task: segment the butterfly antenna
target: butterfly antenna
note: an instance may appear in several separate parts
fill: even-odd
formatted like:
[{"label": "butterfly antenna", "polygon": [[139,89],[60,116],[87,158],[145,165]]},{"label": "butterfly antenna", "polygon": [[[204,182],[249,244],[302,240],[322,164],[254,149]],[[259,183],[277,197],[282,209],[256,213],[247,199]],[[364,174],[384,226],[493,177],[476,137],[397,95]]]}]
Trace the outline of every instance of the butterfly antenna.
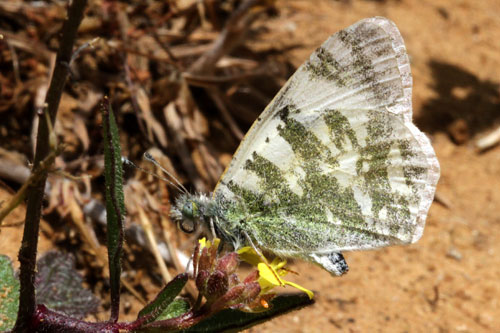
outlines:
[{"label": "butterfly antenna", "polygon": [[171,185],[180,192],[186,193],[186,191],[184,187],[180,187],[175,183],[164,177],[159,176],[155,174],[150,171],[138,166],[131,161],[125,157],[122,156],[122,162],[127,165],[131,166],[141,171],[166,182]]},{"label": "butterfly antenna", "polygon": [[188,192],[188,190],[181,184],[179,180],[175,177],[167,170],[156,161],[150,153],[146,152],[144,154],[144,158],[149,161],[151,162],[161,170],[172,179],[173,179],[178,186],[175,187],[182,189],[182,193],[183,191],[186,195]]}]

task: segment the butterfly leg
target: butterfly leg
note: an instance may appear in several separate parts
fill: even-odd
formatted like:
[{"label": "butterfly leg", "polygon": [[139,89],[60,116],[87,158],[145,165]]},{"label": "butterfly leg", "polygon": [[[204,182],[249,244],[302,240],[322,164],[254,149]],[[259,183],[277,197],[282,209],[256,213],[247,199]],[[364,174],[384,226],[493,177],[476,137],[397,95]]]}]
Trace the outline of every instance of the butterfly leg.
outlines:
[{"label": "butterfly leg", "polygon": [[310,255],[311,260],[321,266],[333,275],[339,276],[345,273],[349,270],[348,266],[341,252],[333,252],[329,253],[315,253]]},{"label": "butterfly leg", "polygon": [[213,239],[217,238],[216,232],[215,231],[215,227],[214,223],[213,218],[210,218],[210,227]]},{"label": "butterfly leg", "polygon": [[250,245],[257,254],[265,264],[269,266],[269,264],[266,258],[254,244],[252,240],[246,231],[242,231],[243,234],[247,240]]}]

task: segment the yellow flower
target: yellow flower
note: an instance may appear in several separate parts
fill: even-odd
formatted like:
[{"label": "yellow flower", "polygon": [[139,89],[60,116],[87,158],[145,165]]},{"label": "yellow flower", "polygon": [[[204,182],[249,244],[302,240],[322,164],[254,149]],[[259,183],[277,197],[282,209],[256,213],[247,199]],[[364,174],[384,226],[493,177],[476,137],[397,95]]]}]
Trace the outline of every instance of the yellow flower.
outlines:
[{"label": "yellow flower", "polygon": [[252,247],[247,246],[242,248],[237,251],[240,259],[254,266],[256,266],[259,272],[259,277],[258,282],[261,288],[261,293],[263,294],[275,287],[288,285],[305,292],[311,300],[314,296],[313,292],[295,283],[283,279],[280,277],[286,275],[289,271],[284,268],[287,262],[277,257],[269,264],[265,258],[257,253]]},{"label": "yellow flower", "polygon": [[204,248],[205,247],[210,248],[212,245],[213,243],[213,246],[218,247],[219,243],[220,243],[220,239],[218,238],[214,238],[212,242],[204,237],[203,238],[198,240],[198,241],[200,245],[200,250]]}]

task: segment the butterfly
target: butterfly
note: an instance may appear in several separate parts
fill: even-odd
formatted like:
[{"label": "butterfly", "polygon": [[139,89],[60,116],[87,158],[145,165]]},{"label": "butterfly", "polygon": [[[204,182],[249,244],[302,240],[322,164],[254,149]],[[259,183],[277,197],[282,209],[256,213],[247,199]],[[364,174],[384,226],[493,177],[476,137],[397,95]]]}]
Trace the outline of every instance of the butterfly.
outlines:
[{"label": "butterfly", "polygon": [[440,172],[439,163],[429,140],[412,122],[412,80],[409,61],[402,37],[395,24],[386,18],[375,17],[363,20],[335,34],[325,41],[291,77],[251,127],[211,195],[185,193],[178,198],[172,210],[172,216],[185,230],[184,222],[209,227],[213,233],[236,248],[251,245],[284,258],[298,258],[317,264],[334,275],[340,275],[349,270],[341,251],[373,249],[396,244],[414,243],[422,236],[428,211],[433,199]]}]

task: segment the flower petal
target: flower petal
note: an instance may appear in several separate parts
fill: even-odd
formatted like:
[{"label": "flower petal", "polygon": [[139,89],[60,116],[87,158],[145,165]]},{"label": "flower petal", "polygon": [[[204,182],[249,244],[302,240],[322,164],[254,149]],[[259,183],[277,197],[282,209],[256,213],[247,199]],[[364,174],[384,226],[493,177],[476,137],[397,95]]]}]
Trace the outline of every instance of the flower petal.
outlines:
[{"label": "flower petal", "polygon": [[220,238],[214,238],[212,241],[213,246],[217,248],[218,248],[219,244],[220,244],[221,240]]},{"label": "flower petal", "polygon": [[289,285],[304,292],[308,295],[310,299],[313,299],[314,295],[315,294],[311,291],[295,283],[289,281],[283,280],[286,285]]},{"label": "flower petal", "polygon": [[258,264],[263,262],[262,259],[256,252],[252,247],[248,246],[240,248],[237,252],[238,254],[240,259],[252,265],[253,266],[257,266]]},{"label": "flower petal", "polygon": [[276,256],[270,264],[266,263],[260,255],[250,246],[240,248],[237,252],[240,259],[258,268],[259,276],[258,282],[261,288],[261,294],[265,294],[270,290],[275,287],[288,285],[305,292],[311,300],[314,296],[313,292],[297,284],[283,279],[280,277],[287,274],[288,270],[284,268],[287,262],[287,261]]},{"label": "flower petal", "polygon": [[201,248],[207,247],[207,241],[205,237],[202,237],[204,238],[198,240],[198,241],[201,246]]},{"label": "flower petal", "polygon": [[284,283],[277,273],[277,272],[272,270],[274,269],[268,265],[264,263],[259,263],[258,266],[259,273],[260,277],[259,282],[261,278],[262,279],[266,281],[269,285],[276,286],[282,286],[285,284]]},{"label": "flower petal", "polygon": [[272,266],[274,270],[278,270],[283,268],[286,265],[287,261],[278,257],[274,258],[270,265]]}]

